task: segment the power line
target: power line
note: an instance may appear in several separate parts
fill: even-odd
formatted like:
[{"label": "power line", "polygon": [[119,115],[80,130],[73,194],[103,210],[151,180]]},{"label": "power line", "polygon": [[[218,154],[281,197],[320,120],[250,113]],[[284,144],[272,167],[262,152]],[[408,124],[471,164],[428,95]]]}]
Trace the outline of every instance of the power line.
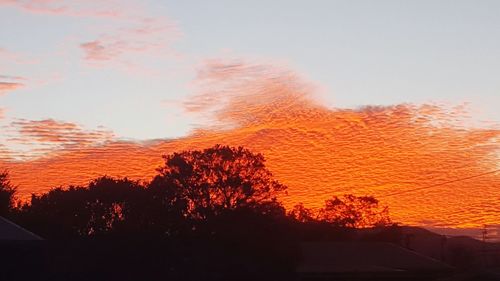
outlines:
[{"label": "power line", "polygon": [[467,177],[444,182],[423,187],[416,188],[407,190],[404,190],[396,192],[381,196],[377,197],[380,198],[388,197],[405,193],[417,191],[431,188],[444,185],[451,183],[458,182],[466,180],[483,176],[496,173],[500,171],[500,169],[496,169],[498,170],[495,170],[479,174]]}]

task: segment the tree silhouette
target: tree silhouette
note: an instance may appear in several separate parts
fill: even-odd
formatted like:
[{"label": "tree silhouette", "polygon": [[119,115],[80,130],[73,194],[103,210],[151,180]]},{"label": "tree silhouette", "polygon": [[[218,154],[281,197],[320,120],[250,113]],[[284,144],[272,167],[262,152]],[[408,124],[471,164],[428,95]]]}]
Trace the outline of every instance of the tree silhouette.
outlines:
[{"label": "tree silhouette", "polygon": [[[293,279],[296,267],[300,259],[300,241],[343,241],[356,239],[357,228],[389,224],[388,209],[379,207],[377,199],[369,196],[359,197],[348,195],[327,200],[324,208],[319,211],[308,209],[300,203],[287,213],[277,198],[287,188],[272,177],[271,173],[265,166],[264,157],[243,148],[217,145],[207,149],[181,152],[164,156],[165,162],[151,182],[147,184],[122,178],[100,177],[83,186],[71,186],[67,188],[55,188],[44,194],[32,196],[30,203],[11,210],[11,219],[20,225],[51,241],[50,245],[57,271],[61,269],[61,280],[68,279],[63,269],[69,268],[75,272],[99,272],[97,280],[117,279],[128,280],[156,279],[160,276],[169,280],[270,280]],[[363,239],[368,240],[399,241],[398,228],[380,230]],[[1,191],[8,195],[5,206],[12,208],[14,190],[5,172],[0,175]]]},{"label": "tree silhouette", "polygon": [[[144,187],[137,182],[128,180],[127,178],[121,179],[116,179],[105,176],[90,182],[85,200],[85,206],[87,213],[90,217],[86,229],[89,234],[106,234],[126,223],[134,216],[141,214],[140,208],[143,202],[137,202],[143,197]],[[135,223],[139,220],[134,219]]]},{"label": "tree silhouette", "polygon": [[379,207],[378,200],[371,196],[362,196],[358,197],[353,195],[344,195],[342,198],[335,196],[325,202],[325,208],[320,210],[320,216],[321,220],[344,227],[357,228],[369,227],[381,225],[387,225],[391,223],[389,216],[387,207]]},{"label": "tree silhouette", "polygon": [[16,187],[12,185],[9,179],[9,175],[7,171],[3,171],[5,172],[0,173],[0,216],[4,216],[8,215],[11,210],[13,209],[14,205],[14,198],[16,191]]},{"label": "tree silhouette", "polygon": [[164,156],[165,165],[158,169],[159,174],[155,177],[149,187],[157,193],[162,191],[174,196],[176,200],[186,203],[185,214],[190,217],[197,219],[205,219],[218,214],[225,210],[229,210],[244,207],[250,207],[267,212],[265,208],[258,208],[258,206],[271,205],[277,202],[276,195],[287,188],[274,179],[270,171],[264,166],[265,160],[261,154],[255,154],[247,149],[218,145],[204,150],[185,151]]},{"label": "tree silhouette", "polygon": [[291,217],[297,221],[303,223],[307,222],[311,222],[315,220],[315,216],[312,210],[309,209],[304,206],[303,203],[298,203],[300,204],[295,205],[292,210],[291,210],[287,213],[289,217]]},{"label": "tree silhouette", "polygon": [[[88,187],[72,186],[67,189],[56,188],[42,195],[32,195],[31,204],[23,206],[21,218],[29,225],[31,229],[45,237],[66,237],[100,235],[109,233],[127,222],[130,217],[141,215],[140,205],[146,205],[136,202],[143,197],[144,188],[139,183],[126,179],[115,179],[108,177],[101,177],[89,183]],[[135,218],[135,222],[140,220]]]}]

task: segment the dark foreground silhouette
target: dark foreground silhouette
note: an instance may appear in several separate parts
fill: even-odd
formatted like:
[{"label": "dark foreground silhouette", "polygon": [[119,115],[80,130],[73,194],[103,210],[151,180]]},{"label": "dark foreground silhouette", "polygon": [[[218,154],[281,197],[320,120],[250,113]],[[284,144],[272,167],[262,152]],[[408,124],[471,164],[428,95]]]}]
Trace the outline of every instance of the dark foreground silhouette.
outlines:
[{"label": "dark foreground silhouette", "polygon": [[[263,156],[245,149],[218,145],[202,151],[187,151],[164,156],[165,165],[159,169],[156,177],[149,183],[106,177],[98,178],[87,185],[56,188],[42,195],[32,195],[30,202],[15,205],[15,189],[9,181],[7,173],[0,174],[0,216],[4,216],[21,226],[9,233],[25,233],[2,239],[0,234],[1,261],[5,268],[0,273],[3,280],[282,280],[342,278],[346,280],[386,280],[393,279],[430,280],[448,275],[453,271],[477,269],[485,267],[472,253],[448,249],[439,235],[438,254],[429,262],[412,251],[414,237],[404,228],[392,223],[387,210],[374,197],[347,195],[326,200],[324,209],[313,211],[299,204],[287,213],[277,198],[287,188],[274,179],[266,168]],[[312,241],[321,248],[346,249],[344,263],[322,256],[321,251],[312,251],[303,245],[307,241]],[[406,269],[383,262],[390,252],[394,261],[408,259]],[[371,249],[372,262],[366,260],[361,270],[355,261],[370,256],[359,249]],[[12,228],[12,224],[4,224],[4,232]],[[31,233],[44,239],[35,239],[26,233]],[[329,260],[328,270],[320,266]],[[357,243],[355,247],[350,244],[330,244],[334,243]],[[411,266],[417,262],[424,265],[420,267]],[[308,268],[311,272],[298,270]],[[17,239],[21,236],[31,238]],[[382,242],[391,244],[373,244]]]}]

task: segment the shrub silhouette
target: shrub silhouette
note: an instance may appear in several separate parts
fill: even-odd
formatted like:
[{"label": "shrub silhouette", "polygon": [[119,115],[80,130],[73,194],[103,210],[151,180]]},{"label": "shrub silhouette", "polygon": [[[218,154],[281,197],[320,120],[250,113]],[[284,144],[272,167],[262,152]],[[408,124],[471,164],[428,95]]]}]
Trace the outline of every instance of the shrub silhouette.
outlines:
[{"label": "shrub silhouette", "polygon": [[325,207],[319,211],[320,220],[335,224],[340,226],[354,228],[359,228],[388,225],[391,224],[387,207],[380,207],[378,204],[378,200],[371,196],[360,196],[360,197],[349,194],[350,195],[345,195],[341,198],[334,196],[325,202]]}]

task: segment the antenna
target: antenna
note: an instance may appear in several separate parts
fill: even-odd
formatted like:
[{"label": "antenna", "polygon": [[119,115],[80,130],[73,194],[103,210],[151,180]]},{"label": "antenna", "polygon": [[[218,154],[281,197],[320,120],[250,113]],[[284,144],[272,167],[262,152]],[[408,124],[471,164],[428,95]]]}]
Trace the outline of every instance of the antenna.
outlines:
[{"label": "antenna", "polygon": [[485,242],[487,242],[488,236],[487,238],[488,232],[487,225],[485,224],[481,230],[482,237],[482,241]]}]

